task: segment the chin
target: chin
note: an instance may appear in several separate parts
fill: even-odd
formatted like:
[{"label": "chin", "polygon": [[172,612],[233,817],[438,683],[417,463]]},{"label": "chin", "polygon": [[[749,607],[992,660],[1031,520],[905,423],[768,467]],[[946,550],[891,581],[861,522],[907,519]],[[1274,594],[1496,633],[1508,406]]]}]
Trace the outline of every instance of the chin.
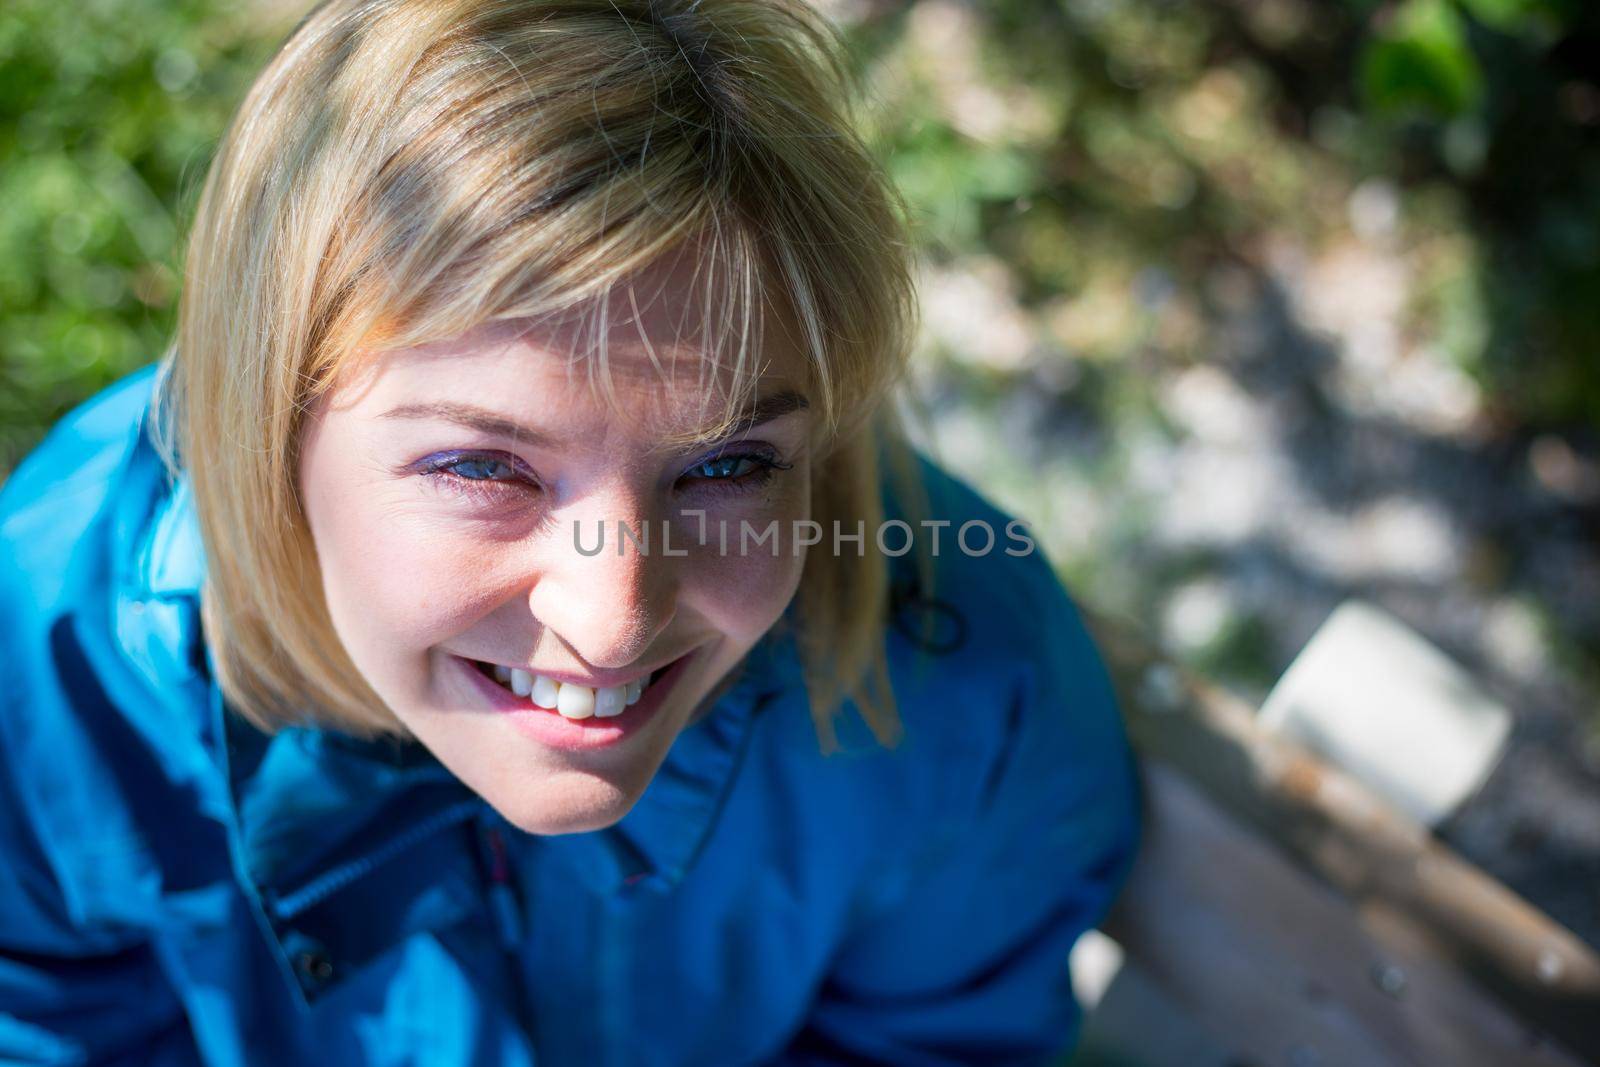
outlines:
[{"label": "chin", "polygon": [[595,831],[614,825],[626,815],[638,798],[637,794],[622,792],[607,782],[592,780],[581,787],[567,779],[562,784],[557,796],[535,794],[508,797],[504,802],[491,801],[492,806],[510,823],[526,833],[549,836]]}]

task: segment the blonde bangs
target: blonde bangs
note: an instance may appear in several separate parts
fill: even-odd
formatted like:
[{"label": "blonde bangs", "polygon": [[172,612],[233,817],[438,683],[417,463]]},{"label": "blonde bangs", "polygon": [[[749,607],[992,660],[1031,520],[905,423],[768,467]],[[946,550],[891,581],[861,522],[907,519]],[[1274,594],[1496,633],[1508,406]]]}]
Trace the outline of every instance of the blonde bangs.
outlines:
[{"label": "blonde bangs", "polygon": [[[620,415],[605,342],[613,315],[639,318],[638,273],[667,257],[691,253],[705,320],[691,325],[710,422],[670,445],[687,447],[728,433],[754,400],[764,336],[774,327],[790,332],[808,357],[807,389],[816,418],[812,516],[827,528],[882,521],[880,455],[904,449],[886,397],[903,374],[917,315],[903,205],[849,124],[840,40],[820,15],[798,4],[752,0],[414,0],[331,0],[312,10],[257,80],[223,140],[202,194],[188,252],[175,359],[161,399],[173,463],[189,468],[208,552],[206,634],[229,702],[261,728],[315,721],[361,735],[405,732],[355,672],[331,626],[294,480],[305,413],[338,379],[387,350],[438,342],[487,324],[571,313],[583,316],[573,363]],[[809,553],[798,605],[808,691],[825,749],[840,701],[852,697],[878,737],[890,744],[898,726],[882,658],[888,570],[881,555],[847,556]]]}]

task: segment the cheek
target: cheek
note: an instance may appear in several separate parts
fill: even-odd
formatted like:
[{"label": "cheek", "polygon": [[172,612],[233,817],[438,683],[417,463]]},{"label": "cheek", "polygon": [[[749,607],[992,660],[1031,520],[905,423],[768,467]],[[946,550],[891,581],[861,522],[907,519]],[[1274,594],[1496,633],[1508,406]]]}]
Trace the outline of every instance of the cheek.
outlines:
[{"label": "cheek", "polygon": [[472,553],[463,551],[459,539],[432,535],[400,520],[393,511],[368,502],[350,505],[339,536],[340,556],[325,568],[325,585],[360,631],[380,636],[396,653],[426,647],[459,631],[465,621],[481,613],[475,591],[483,570],[471,564]]},{"label": "cheek", "polygon": [[[717,521],[713,518],[707,528],[707,549],[695,552],[684,583],[694,589],[696,602],[719,623],[719,628],[750,643],[758,639],[785,610],[798,588],[807,552],[817,548],[796,550],[794,539],[795,523],[810,517],[809,485],[802,468],[793,473],[800,475],[781,490],[775,490],[744,513],[731,513],[725,517],[726,554],[721,551]],[[772,538],[763,539],[771,522],[776,522],[778,554],[774,557]],[[748,536],[741,545],[741,522],[747,523]],[[691,522],[685,528],[697,529]]]},{"label": "cheek", "polygon": [[394,668],[408,656],[461,629],[461,619],[475,617],[481,610],[473,595],[480,569],[472,566],[473,552],[463,551],[459,536],[448,536],[411,507],[400,488],[371,481],[358,466],[340,467],[314,451],[302,469],[307,510],[330,614],[351,656],[364,671],[381,666]]},{"label": "cheek", "polygon": [[714,553],[697,556],[687,577],[695,592],[694,599],[703,612],[716,620],[720,630],[753,642],[779,617],[794,595],[804,564],[804,557],[797,558],[789,554],[787,544],[778,558],[773,558],[768,547],[752,548],[747,556],[738,555],[737,539],[730,539],[729,552],[725,557]]}]

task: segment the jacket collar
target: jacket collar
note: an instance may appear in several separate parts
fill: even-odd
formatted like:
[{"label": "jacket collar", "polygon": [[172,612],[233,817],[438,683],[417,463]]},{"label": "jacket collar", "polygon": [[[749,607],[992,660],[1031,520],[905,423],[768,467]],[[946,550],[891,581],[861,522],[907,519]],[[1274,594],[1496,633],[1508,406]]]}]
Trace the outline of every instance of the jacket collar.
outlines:
[{"label": "jacket collar", "polygon": [[[268,738],[232,712],[222,711],[221,731],[227,740],[229,788],[235,799],[246,864],[258,886],[269,892],[290,893],[358,854],[377,851],[448,808],[465,817],[470,813],[462,804],[476,797],[419,742],[393,739],[362,740],[327,729],[289,727]],[[783,671],[794,667],[793,642],[768,636],[753,649],[741,677],[710,713],[679,736],[639,801],[618,824],[595,832],[538,837],[535,845],[598,893],[613,894],[632,885],[667,891],[683,879],[714,829],[745,754],[756,718],[782,690]]]},{"label": "jacket collar", "polygon": [[[238,827],[239,863],[264,894],[284,893],[315,879],[358,842],[370,851],[437,820],[441,812],[464,812],[472,794],[418,742],[364,741],[330,730],[291,727],[266,736],[225,706],[202,638],[198,596],[205,572],[204,553],[188,479],[169,480],[148,438],[148,423],[136,442],[114,524],[113,607],[119,647],[159,692],[180,692],[213,764],[216,788],[208,789],[210,813]],[[792,617],[788,616],[751,650],[737,681],[706,716],[682,733],[639,801],[619,823],[599,831],[539,838],[535,842],[599,893],[641,884],[662,891],[679,883],[710,836],[737,774],[757,716],[777,695],[800,686],[800,669],[791,630]]]}]

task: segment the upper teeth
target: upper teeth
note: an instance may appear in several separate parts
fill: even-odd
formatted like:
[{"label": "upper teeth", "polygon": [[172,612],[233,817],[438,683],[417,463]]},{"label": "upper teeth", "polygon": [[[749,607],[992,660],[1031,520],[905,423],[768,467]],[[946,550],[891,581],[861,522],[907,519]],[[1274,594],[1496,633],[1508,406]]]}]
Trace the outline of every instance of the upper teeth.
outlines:
[{"label": "upper teeth", "polygon": [[519,696],[530,697],[535,704],[546,709],[553,709],[563,716],[572,719],[615,716],[639,700],[646,683],[643,678],[620,686],[596,688],[562,682],[523,670],[494,665],[493,672],[496,679]]}]

